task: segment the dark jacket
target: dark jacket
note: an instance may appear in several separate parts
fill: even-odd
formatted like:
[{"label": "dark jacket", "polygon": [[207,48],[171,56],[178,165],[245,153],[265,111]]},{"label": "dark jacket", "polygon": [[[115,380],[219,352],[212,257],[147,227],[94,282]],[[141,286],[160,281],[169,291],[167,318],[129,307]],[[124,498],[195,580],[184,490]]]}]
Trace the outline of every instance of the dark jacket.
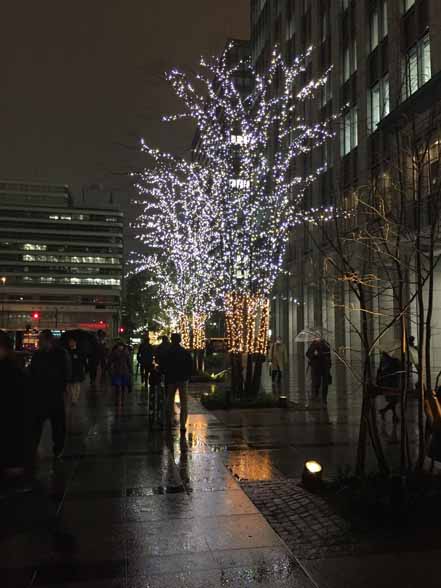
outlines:
[{"label": "dark jacket", "polygon": [[165,357],[164,368],[166,379],[168,383],[172,383],[189,381],[192,375],[193,367],[193,360],[190,353],[180,345],[171,345],[169,350]]},{"label": "dark jacket", "polygon": [[112,376],[130,376],[131,372],[131,364],[130,355],[126,349],[120,351],[117,347],[111,353],[109,357],[109,366],[110,372]]},{"label": "dark jacket", "polygon": [[70,359],[71,365],[71,372],[69,382],[74,383],[83,382],[85,378],[86,366],[86,359],[84,355],[77,349],[68,349],[68,354]]},{"label": "dark jacket", "polygon": [[171,343],[169,342],[162,342],[161,344],[157,346],[155,353],[155,357],[158,364],[160,368],[163,373],[165,372],[165,368],[166,360],[168,353],[171,347]]},{"label": "dark jacket", "polygon": [[30,366],[31,386],[36,393],[49,401],[58,400],[63,397],[67,382],[71,380],[71,367],[69,355],[66,350],[60,347],[56,347],[50,351],[38,350],[33,354]]},{"label": "dark jacket", "polygon": [[377,385],[381,387],[399,389],[401,385],[401,375],[403,371],[401,367],[401,363],[399,359],[392,357],[388,354],[383,352],[381,358],[377,374]]},{"label": "dark jacket", "polygon": [[27,400],[27,379],[24,372],[12,358],[0,360],[0,378],[2,394],[2,406],[0,412],[0,470],[4,467],[18,467],[24,465],[30,426],[30,410]]},{"label": "dark jacket", "polygon": [[331,354],[331,350],[329,345],[324,339],[312,342],[307,351],[306,356],[309,361],[309,364],[311,368],[311,371],[325,373],[330,371],[332,365]]},{"label": "dark jacket", "polygon": [[153,348],[151,344],[147,342],[143,342],[139,347],[137,355],[138,364],[139,362],[143,366],[152,366],[154,357],[154,352]]}]

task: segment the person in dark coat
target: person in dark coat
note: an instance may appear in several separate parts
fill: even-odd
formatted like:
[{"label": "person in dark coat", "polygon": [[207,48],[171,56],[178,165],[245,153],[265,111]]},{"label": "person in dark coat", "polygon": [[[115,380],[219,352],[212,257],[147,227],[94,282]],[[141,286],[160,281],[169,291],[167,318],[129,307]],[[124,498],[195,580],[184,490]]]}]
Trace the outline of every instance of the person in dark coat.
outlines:
[{"label": "person in dark coat", "polygon": [[166,408],[165,415],[167,428],[171,428],[174,411],[174,401],[177,389],[179,391],[180,403],[180,425],[181,431],[185,431],[187,418],[188,414],[187,385],[192,375],[193,367],[193,362],[191,354],[181,346],[181,335],[176,333],[171,336],[171,345],[164,359],[163,364],[166,382]]},{"label": "person in dark coat", "polygon": [[138,364],[140,365],[141,377],[141,382],[147,385],[149,378],[149,374],[153,369],[154,355],[154,351],[153,347],[150,343],[148,334],[145,334],[143,340],[140,345],[138,350],[137,357]]},{"label": "person in dark coat", "polygon": [[161,338],[161,343],[157,347],[155,351],[155,355],[156,361],[159,366],[161,373],[165,374],[165,366],[166,358],[171,346],[169,339],[165,334]]},{"label": "person in dark coat", "polygon": [[322,400],[325,405],[327,404],[328,390],[329,382],[330,384],[332,363],[331,356],[331,350],[329,344],[323,338],[318,338],[313,340],[307,351],[306,356],[309,362],[311,373],[312,399],[318,399],[321,391]]},{"label": "person in dark coat", "polygon": [[71,377],[71,370],[69,357],[66,351],[56,343],[50,330],[42,330],[39,339],[39,348],[33,355],[30,366],[30,381],[35,409],[35,424],[34,435],[35,449],[39,445],[44,424],[47,419],[51,423],[53,446],[53,452],[55,460],[61,458],[64,449],[66,432],[65,397],[67,384]]},{"label": "person in dark coat", "polygon": [[[400,421],[397,412],[397,405],[399,401],[399,396],[398,394],[401,388],[401,375],[403,372],[400,360],[394,356],[393,352],[382,351],[381,355],[380,364],[378,370],[376,383],[379,388],[385,389],[385,396],[387,404],[383,409],[379,410],[380,415],[384,421],[387,413],[387,412],[392,411],[393,423],[396,424]],[[394,394],[387,394],[387,389],[396,393]]]},{"label": "person in dark coat", "polygon": [[0,414],[0,477],[8,471],[24,468],[27,463],[29,449],[28,445],[29,435],[28,429],[29,423],[29,410],[26,391],[26,376],[24,372],[19,366],[14,355],[12,341],[4,331],[0,331],[0,385],[2,393],[2,404]]},{"label": "person in dark coat", "polygon": [[73,337],[69,337],[67,344],[67,350],[70,358],[71,368],[70,378],[67,387],[67,402],[70,402],[74,406],[78,403],[81,391],[81,386],[85,379],[86,369],[86,359],[82,352],[78,348],[76,339]]}]

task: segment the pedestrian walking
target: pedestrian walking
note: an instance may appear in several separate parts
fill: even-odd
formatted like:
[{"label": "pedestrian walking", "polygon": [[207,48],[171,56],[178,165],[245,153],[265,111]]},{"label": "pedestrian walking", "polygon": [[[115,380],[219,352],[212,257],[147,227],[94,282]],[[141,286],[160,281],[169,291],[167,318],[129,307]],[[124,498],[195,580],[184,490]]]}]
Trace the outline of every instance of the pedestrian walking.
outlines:
[{"label": "pedestrian walking", "polygon": [[320,391],[323,404],[326,405],[328,396],[328,387],[331,382],[331,369],[332,365],[330,345],[322,338],[316,337],[311,343],[306,354],[311,372],[311,377],[312,399],[317,400],[320,396]]},{"label": "pedestrian walking", "polygon": [[[385,407],[379,410],[379,414],[384,421],[387,413],[391,410],[394,425],[400,422],[397,412],[397,407],[399,400],[399,394],[401,387],[401,376],[403,372],[401,361],[395,355],[395,351],[387,350],[383,350],[381,354],[380,364],[377,373],[376,384],[383,392],[387,403]],[[401,353],[400,346],[396,350]]]},{"label": "pedestrian walking", "polygon": [[286,347],[282,341],[281,337],[277,337],[274,343],[271,344],[269,352],[269,359],[271,363],[271,373],[273,388],[274,391],[278,391],[280,395],[281,390],[282,376],[288,359]]},{"label": "pedestrian walking", "polygon": [[166,355],[163,360],[163,364],[165,372],[166,390],[166,427],[170,428],[172,424],[174,412],[174,402],[176,391],[179,391],[180,405],[180,430],[185,432],[188,413],[187,385],[192,375],[193,367],[193,362],[191,354],[181,346],[181,335],[176,333],[172,334],[170,347]]},{"label": "pedestrian walking", "polygon": [[146,387],[149,380],[149,375],[153,369],[154,353],[153,347],[150,342],[148,334],[145,334],[141,343],[138,350],[137,356],[137,360],[140,367],[141,377],[141,381]]},{"label": "pedestrian walking", "polygon": [[130,384],[131,368],[130,354],[128,352],[123,342],[118,342],[114,347],[109,357],[109,368],[111,376],[112,385],[115,391],[115,401],[117,405],[121,405],[124,400]]},{"label": "pedestrian walking", "polygon": [[161,338],[161,343],[157,347],[155,351],[155,355],[156,361],[160,369],[163,374],[165,373],[165,364],[168,353],[171,345],[169,339],[165,334]]},{"label": "pedestrian walking", "polygon": [[42,330],[39,339],[39,348],[33,355],[30,365],[30,383],[34,400],[35,414],[35,424],[34,435],[35,449],[39,445],[44,424],[46,420],[50,421],[52,433],[54,459],[60,459],[64,450],[66,431],[65,398],[67,384],[70,380],[71,369],[69,356],[65,350],[57,344],[50,330]]},{"label": "pedestrian walking", "polygon": [[0,331],[0,375],[2,407],[0,413],[0,479],[4,476],[19,475],[27,463],[29,448],[28,438],[29,418],[29,409],[27,395],[26,376],[24,372],[19,366],[14,355],[12,341],[5,331]]},{"label": "pedestrian walking", "polygon": [[69,337],[67,344],[67,350],[70,358],[71,366],[71,372],[69,381],[67,385],[67,404],[77,405],[81,394],[81,386],[85,379],[86,367],[86,358],[78,348],[76,339],[73,337]]}]

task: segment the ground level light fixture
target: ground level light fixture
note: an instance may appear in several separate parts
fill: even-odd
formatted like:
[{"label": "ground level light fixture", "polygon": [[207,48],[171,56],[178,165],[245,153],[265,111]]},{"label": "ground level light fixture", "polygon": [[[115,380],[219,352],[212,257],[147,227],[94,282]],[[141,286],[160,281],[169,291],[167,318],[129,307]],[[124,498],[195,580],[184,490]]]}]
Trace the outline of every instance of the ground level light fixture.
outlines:
[{"label": "ground level light fixture", "polygon": [[303,485],[306,489],[314,491],[319,489],[322,483],[323,468],[321,464],[315,460],[307,460],[304,465],[302,476],[302,481]]}]

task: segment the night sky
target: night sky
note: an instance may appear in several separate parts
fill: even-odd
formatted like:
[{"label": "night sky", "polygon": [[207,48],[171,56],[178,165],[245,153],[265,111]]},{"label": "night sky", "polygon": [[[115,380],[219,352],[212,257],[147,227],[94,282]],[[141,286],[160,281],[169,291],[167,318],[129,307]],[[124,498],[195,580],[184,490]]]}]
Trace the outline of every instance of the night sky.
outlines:
[{"label": "night sky", "polygon": [[[135,146],[139,136],[164,149],[185,153],[191,143],[192,131],[188,126],[160,123],[160,115],[179,110],[169,87],[161,79],[162,73],[174,66],[193,66],[201,54],[209,55],[220,50],[228,37],[246,38],[249,33],[249,0],[8,0],[3,3],[0,42],[1,89],[0,96],[0,127],[1,133],[0,178],[27,179],[70,184],[78,196],[82,185],[99,184],[115,191],[117,199],[126,207],[124,172],[141,164]],[[105,194],[91,193],[89,202],[107,201]]]}]

